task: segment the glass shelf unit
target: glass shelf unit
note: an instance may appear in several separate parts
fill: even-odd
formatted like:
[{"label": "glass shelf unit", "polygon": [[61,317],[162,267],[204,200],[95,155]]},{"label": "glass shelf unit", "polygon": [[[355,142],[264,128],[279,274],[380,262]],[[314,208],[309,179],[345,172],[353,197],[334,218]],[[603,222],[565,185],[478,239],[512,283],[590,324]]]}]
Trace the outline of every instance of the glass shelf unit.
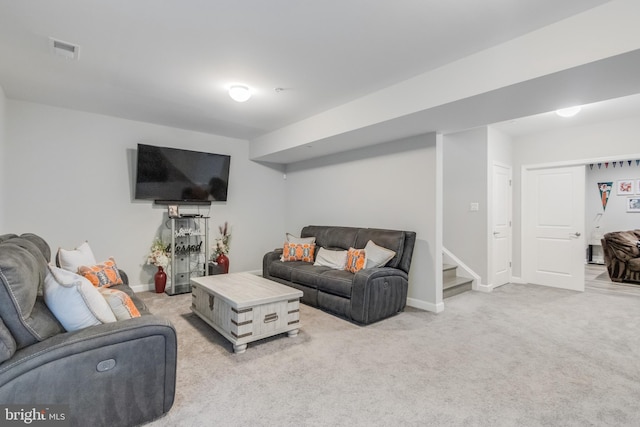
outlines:
[{"label": "glass shelf unit", "polygon": [[208,223],[209,217],[179,217],[170,219],[171,223],[171,256],[169,274],[169,283],[166,288],[165,292],[170,295],[176,295],[191,292],[191,278],[204,276],[208,274],[209,248],[209,237]]}]

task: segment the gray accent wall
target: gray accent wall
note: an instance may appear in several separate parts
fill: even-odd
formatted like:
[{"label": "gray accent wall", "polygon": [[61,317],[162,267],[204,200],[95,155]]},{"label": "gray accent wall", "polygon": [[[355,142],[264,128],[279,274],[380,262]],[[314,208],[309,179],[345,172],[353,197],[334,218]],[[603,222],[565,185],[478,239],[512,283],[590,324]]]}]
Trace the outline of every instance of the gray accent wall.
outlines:
[{"label": "gray accent wall", "polygon": [[440,265],[441,253],[437,234],[439,169],[435,134],[428,134],[287,165],[286,173],[285,231],[298,235],[303,226],[311,224],[383,228],[416,231],[417,239],[410,272],[409,291],[409,304],[434,311],[441,309],[442,303],[441,286],[438,294],[436,276],[442,274]]},{"label": "gray accent wall", "polygon": [[281,244],[284,234],[284,194],[283,167],[260,164],[249,160],[247,141],[89,113],[6,99],[6,131],[2,159],[8,159],[2,169],[9,181],[0,186],[5,217],[2,232],[33,232],[46,238],[55,253],[58,247],[74,248],[87,239],[99,261],[114,257],[118,266],[127,271],[132,285],[150,289],[155,268],[145,264],[149,248],[155,236],[167,223],[166,206],[156,206],[150,202],[133,200],[134,160],[137,142],[231,155],[229,197],[227,202],[215,202],[209,207],[192,208],[180,207],[183,212],[197,212],[211,216],[210,240],[216,238],[218,225],[228,221],[232,227],[230,271],[261,270],[262,256],[273,248],[274,243]]}]

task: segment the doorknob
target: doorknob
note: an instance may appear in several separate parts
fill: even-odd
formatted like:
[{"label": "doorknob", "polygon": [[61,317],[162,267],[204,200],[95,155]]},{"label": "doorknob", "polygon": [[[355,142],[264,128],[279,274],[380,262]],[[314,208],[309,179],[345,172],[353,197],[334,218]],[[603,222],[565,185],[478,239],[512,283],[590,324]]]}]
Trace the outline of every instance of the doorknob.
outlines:
[{"label": "doorknob", "polygon": [[581,235],[581,233],[580,232],[576,232],[570,235],[572,237],[580,237]]},{"label": "doorknob", "polygon": [[495,236],[499,235],[500,233],[496,231],[494,231],[493,234]]}]

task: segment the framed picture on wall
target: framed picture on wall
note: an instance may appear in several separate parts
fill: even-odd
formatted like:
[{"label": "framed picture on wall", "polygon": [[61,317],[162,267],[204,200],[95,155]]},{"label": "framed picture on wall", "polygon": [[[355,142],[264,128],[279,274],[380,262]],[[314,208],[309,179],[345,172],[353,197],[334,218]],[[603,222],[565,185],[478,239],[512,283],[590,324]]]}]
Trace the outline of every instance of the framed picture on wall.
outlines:
[{"label": "framed picture on wall", "polygon": [[620,180],[618,181],[617,182],[617,195],[633,195],[634,193],[634,181],[632,180]]},{"label": "framed picture on wall", "polygon": [[640,212],[640,197],[630,197],[628,198],[627,199],[627,212]]}]

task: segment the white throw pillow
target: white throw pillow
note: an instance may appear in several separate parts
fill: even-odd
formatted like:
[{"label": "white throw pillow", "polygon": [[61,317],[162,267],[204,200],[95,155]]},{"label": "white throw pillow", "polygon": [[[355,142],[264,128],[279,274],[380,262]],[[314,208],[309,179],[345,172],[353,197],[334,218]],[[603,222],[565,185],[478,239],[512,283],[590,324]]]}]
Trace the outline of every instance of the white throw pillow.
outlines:
[{"label": "white throw pillow", "polygon": [[109,305],[98,291],[86,278],[64,269],[49,265],[44,282],[44,299],[47,306],[62,325],[68,331],[80,330],[89,326],[105,323],[115,322],[116,318]]},{"label": "white throw pillow", "polygon": [[58,250],[58,261],[61,268],[76,273],[80,266],[92,266],[97,264],[95,257],[87,241],[86,241],[73,250],[67,250],[60,248]]},{"label": "white throw pillow", "polygon": [[310,244],[315,243],[316,239],[316,237],[309,237],[305,238],[297,237],[289,233],[286,233],[286,241],[290,243],[299,244]]},{"label": "white throw pillow", "polygon": [[395,256],[396,252],[386,248],[376,245],[373,241],[369,240],[364,248],[365,252],[365,268],[369,268],[380,267],[384,266],[388,262]]},{"label": "white throw pillow", "polygon": [[347,259],[347,255],[348,251],[344,250],[329,250],[321,247],[316,257],[316,261],[314,262],[314,266],[326,266],[335,269],[344,270],[346,265]]}]

